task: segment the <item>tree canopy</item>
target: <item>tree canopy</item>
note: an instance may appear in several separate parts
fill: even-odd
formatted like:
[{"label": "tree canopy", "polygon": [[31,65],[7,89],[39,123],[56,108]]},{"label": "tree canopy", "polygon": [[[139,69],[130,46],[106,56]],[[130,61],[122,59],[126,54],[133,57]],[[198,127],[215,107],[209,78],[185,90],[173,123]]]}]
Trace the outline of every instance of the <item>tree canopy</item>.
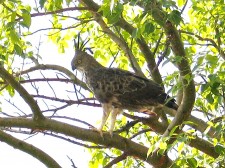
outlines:
[{"label": "tree canopy", "polygon": [[[89,162],[90,167],[143,167],[150,165],[154,167],[223,167],[225,159],[225,147],[224,136],[225,122],[224,117],[225,99],[224,95],[225,91],[225,70],[224,35],[225,5],[223,0],[212,1],[180,0],[104,0],[100,1],[88,0],[75,1],[69,0],[41,0],[37,1],[1,0],[0,5],[1,14],[0,45],[0,83],[1,105],[7,104],[7,108],[2,108],[0,115],[0,140],[34,157],[48,167],[64,167],[44,150],[17,137],[21,135],[28,135],[35,139],[38,134],[44,134],[76,145],[83,146],[92,156]],[[80,111],[89,117],[89,113],[81,108],[86,105],[92,113],[99,110],[100,105],[95,99],[80,74],[72,72],[69,61],[65,66],[65,61],[72,59],[74,49],[73,42],[79,35],[84,41],[88,52],[103,65],[107,67],[117,67],[131,71],[138,75],[151,79],[160,84],[171,97],[175,98],[179,107],[176,112],[168,109],[160,111],[162,120],[157,120],[150,115],[126,111],[117,120],[115,133],[112,138],[106,131],[103,138],[89,127],[94,127],[86,120],[75,117],[75,111]],[[55,51],[48,50],[48,46],[43,46],[42,43],[46,44],[50,43],[55,45],[57,52],[61,53],[60,62],[53,64]],[[19,104],[23,99],[24,105]],[[71,162],[75,168],[76,163]]]}]

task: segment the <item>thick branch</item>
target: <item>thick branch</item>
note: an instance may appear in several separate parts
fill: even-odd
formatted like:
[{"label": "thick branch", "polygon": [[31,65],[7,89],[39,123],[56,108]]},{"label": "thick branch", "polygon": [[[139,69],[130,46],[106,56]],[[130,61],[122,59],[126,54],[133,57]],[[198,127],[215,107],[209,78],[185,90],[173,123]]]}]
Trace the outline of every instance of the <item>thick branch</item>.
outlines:
[{"label": "thick branch", "polygon": [[[214,146],[214,145],[203,139],[199,138],[200,137],[195,136],[195,138],[189,140],[189,144],[187,144],[201,151],[214,158],[216,158],[220,155],[215,151]],[[141,121],[143,124],[147,125],[151,128],[156,132],[160,134],[163,134],[167,128],[168,127],[161,123],[153,117],[154,118],[146,118],[134,116],[126,113],[124,113],[125,116],[132,119]],[[185,134],[186,133],[182,131],[181,134]]]},{"label": "thick branch", "polygon": [[61,166],[51,157],[47,154],[41,150],[32,145],[27,143],[12,136],[2,131],[0,131],[0,140],[15,148],[25,152],[34,157],[44,164],[48,167],[61,168]]},{"label": "thick branch", "polygon": [[29,106],[31,109],[33,113],[33,116],[34,120],[39,120],[44,119],[44,118],[43,114],[42,114],[40,109],[36,102],[33,98],[24,88],[21,84],[16,81],[14,77],[10,74],[8,72],[3,66],[0,66],[0,76],[10,84],[20,95]]},{"label": "thick branch", "polygon": [[[195,100],[195,87],[194,83],[193,78],[186,54],[185,52],[183,43],[179,35],[177,30],[173,24],[169,21],[166,21],[166,17],[165,13],[157,1],[154,0],[146,6],[141,6],[147,11],[151,11],[152,16],[155,21],[160,25],[162,25],[162,26],[165,31],[165,33],[171,44],[171,49],[172,47],[173,52],[179,59],[180,60],[176,63],[180,73],[181,79],[183,86],[183,96],[182,101],[176,114],[173,120],[170,124],[165,132],[164,131],[163,137],[167,137],[170,133],[170,132],[175,126],[179,125],[190,116]],[[144,4],[140,4],[138,5],[142,5]]]},{"label": "thick branch", "polygon": [[37,123],[30,119],[20,118],[0,118],[0,126],[9,127],[29,128],[33,130],[38,130],[36,129],[53,131],[59,133],[73,137],[80,140],[92,142],[97,144],[102,145],[109,147],[113,147],[128,153],[135,157],[137,157],[142,160],[156,167],[157,167],[158,162],[160,159],[164,159],[167,164],[167,166],[172,164],[172,162],[168,157],[164,156],[157,156],[154,158],[150,156],[147,159],[147,156],[148,148],[144,146],[122,137],[118,135],[113,135],[113,139],[108,133],[103,133],[104,139],[100,136],[100,134],[95,131],[90,130],[88,129],[80,128],[76,126],[72,126],[68,124],[53,120],[48,119],[42,120],[41,121]]},{"label": "thick branch", "polygon": [[[162,84],[162,78],[159,71],[158,67],[156,66],[155,57],[154,59],[154,54],[151,52],[150,48],[147,44],[144,38],[140,35],[140,37],[136,39],[136,41],[145,58],[149,69],[151,73],[151,75],[154,81],[160,84]],[[134,31],[136,29],[125,20],[122,18],[120,18],[118,22],[115,24],[126,30],[131,36]]]},{"label": "thick branch", "polygon": [[[207,129],[209,125],[204,121],[200,119],[195,117],[196,116],[190,115],[188,119],[186,120],[191,122],[192,123],[188,123],[186,124],[193,128],[201,132],[202,133]],[[218,134],[215,129],[216,128],[211,127],[207,133],[207,137],[208,136],[212,138],[216,138],[218,135]],[[167,109],[164,110],[165,112],[171,116],[175,116],[177,114],[173,111],[175,110],[171,110],[167,108]]]},{"label": "thick branch", "polygon": [[187,59],[186,56],[183,44],[178,33],[176,29],[172,24],[171,22],[167,22],[164,27],[166,34],[170,40],[174,54],[178,57],[180,57],[181,61],[177,62],[177,66],[180,72],[181,78],[183,85],[183,98],[176,115],[171,123],[168,127],[167,131],[163,134],[164,137],[169,135],[170,130],[171,130],[177,125],[179,125],[190,116],[195,100],[195,87],[194,82],[189,64]]},{"label": "thick branch", "polygon": [[[0,126],[5,127],[10,127],[29,128],[34,130],[36,129],[53,131],[57,133],[61,133],[78,139],[91,142],[109,147],[114,147],[121,150],[125,152],[130,152],[141,159],[146,159],[148,148],[138,144],[132,141],[115,134],[114,133],[113,138],[108,134],[104,134],[104,139],[100,137],[100,136],[97,132],[90,130],[73,126],[57,121],[48,119],[42,120],[43,121],[37,123],[32,121],[31,119],[21,118],[0,118]],[[189,145],[205,153],[214,158],[216,158],[220,155],[214,150],[214,145],[210,143],[205,140],[195,137],[195,139],[190,139],[190,143]],[[163,133],[163,132],[166,128],[164,125],[159,122],[154,122],[155,126],[159,129],[155,132]],[[156,121],[155,120],[141,119],[141,120],[145,124],[152,126],[152,121]],[[151,158],[152,157],[148,158],[147,162],[151,164],[152,162]],[[136,119],[140,119],[139,117],[134,118]]]}]

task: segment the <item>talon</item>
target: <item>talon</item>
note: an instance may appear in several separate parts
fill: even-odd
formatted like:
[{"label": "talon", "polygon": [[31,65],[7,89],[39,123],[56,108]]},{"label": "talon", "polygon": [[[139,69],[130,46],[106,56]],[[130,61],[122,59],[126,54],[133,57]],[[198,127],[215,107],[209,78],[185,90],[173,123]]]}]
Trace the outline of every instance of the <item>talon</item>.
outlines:
[{"label": "talon", "polygon": [[103,131],[100,129],[95,128],[91,128],[93,131],[98,132],[103,139],[104,139],[103,135]]},{"label": "talon", "polygon": [[104,139],[102,130],[98,130],[99,133],[102,138]]}]

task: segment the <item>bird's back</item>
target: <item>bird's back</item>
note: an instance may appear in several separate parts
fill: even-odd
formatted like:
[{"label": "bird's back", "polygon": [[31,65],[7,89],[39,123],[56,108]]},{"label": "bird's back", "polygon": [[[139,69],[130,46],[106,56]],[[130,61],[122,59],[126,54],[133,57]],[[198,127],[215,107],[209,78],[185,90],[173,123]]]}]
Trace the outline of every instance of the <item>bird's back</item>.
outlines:
[{"label": "bird's back", "polygon": [[86,74],[87,82],[89,86],[93,91],[97,99],[102,103],[106,103],[111,102],[115,106],[123,109],[134,110],[134,111],[151,106],[155,106],[161,104],[168,106],[170,108],[177,109],[177,104],[176,106],[175,100],[170,98],[157,83],[142,77],[136,75],[128,71],[126,71],[116,68],[110,68],[100,67],[93,70],[88,74]]}]

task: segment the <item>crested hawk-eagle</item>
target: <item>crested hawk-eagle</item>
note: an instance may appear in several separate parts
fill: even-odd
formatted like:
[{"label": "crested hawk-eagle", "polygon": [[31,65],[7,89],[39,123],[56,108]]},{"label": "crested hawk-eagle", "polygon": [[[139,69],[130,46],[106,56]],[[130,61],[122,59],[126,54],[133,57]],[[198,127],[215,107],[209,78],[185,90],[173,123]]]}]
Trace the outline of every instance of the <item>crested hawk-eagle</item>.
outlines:
[{"label": "crested hawk-eagle", "polygon": [[101,124],[98,130],[102,136],[102,129],[105,124],[108,117],[111,112],[111,121],[109,129],[109,133],[112,135],[117,115],[124,109],[140,112],[145,111],[159,105],[166,106],[175,110],[177,110],[178,107],[174,99],[172,99],[164,92],[162,87],[153,81],[136,75],[128,71],[116,68],[107,68],[103,66],[99,63],[90,55],[84,51],[76,47],[75,55],[71,63],[73,70],[77,69],[84,74],[86,82],[88,86],[93,92],[96,98],[101,104],[103,108],[103,114]]}]

